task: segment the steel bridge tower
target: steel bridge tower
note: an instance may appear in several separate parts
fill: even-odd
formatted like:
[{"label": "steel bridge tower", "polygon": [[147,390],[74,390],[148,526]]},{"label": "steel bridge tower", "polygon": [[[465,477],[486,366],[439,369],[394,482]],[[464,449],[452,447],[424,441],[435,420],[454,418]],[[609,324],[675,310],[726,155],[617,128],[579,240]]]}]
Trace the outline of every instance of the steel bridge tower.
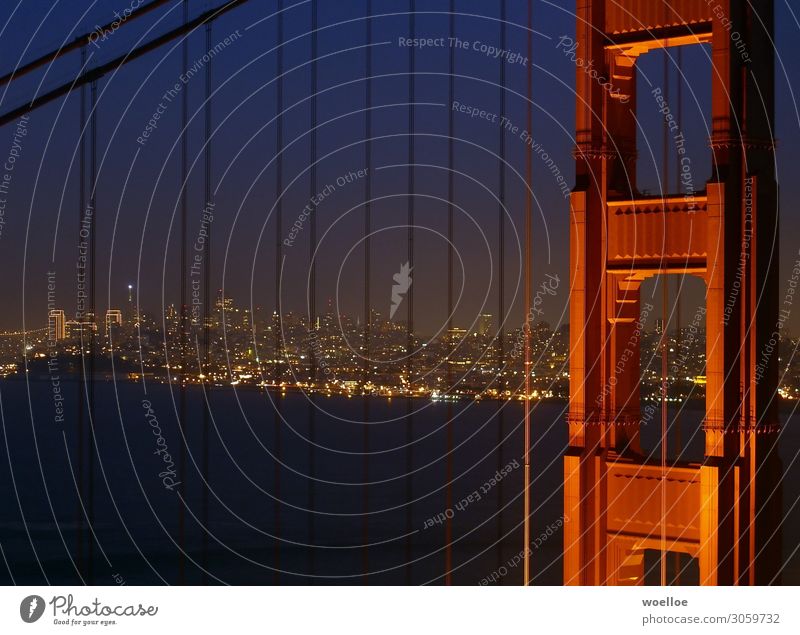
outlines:
[{"label": "steel bridge tower", "polygon": [[[576,186],[570,201],[571,262],[569,447],[564,459],[564,583],[596,585],[643,584],[645,549],[686,553],[698,560],[701,585],[767,584],[780,582],[781,463],[777,454],[778,422],[777,404],[779,307],[776,185],[773,154],[774,58],[772,0],[657,1],[623,0],[579,0],[575,54],[585,62],[577,67]],[[706,282],[706,399],[704,460],[700,463],[670,462],[666,469],[642,455],[638,439],[642,423],[637,323],[640,318],[640,284],[649,276],[690,273]],[[636,63],[648,51],[694,44],[710,45],[712,98],[712,174],[704,191],[648,197],[636,191]]]}]

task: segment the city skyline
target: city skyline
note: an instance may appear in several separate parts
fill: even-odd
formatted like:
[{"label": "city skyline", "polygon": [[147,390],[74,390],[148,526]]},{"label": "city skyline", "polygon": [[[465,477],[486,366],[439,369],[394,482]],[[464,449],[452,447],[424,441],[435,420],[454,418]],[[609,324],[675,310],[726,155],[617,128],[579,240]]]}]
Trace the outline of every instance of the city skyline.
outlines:
[{"label": "city skyline", "polygon": [[[402,380],[403,368],[391,375],[378,364],[365,370],[356,351],[363,351],[364,324],[357,317],[333,313],[329,304],[325,313],[318,316],[314,328],[309,328],[307,316],[288,313],[280,323],[282,341],[277,357],[286,367],[279,383],[275,370],[276,353],[272,344],[277,315],[256,308],[255,313],[236,304],[233,298],[223,298],[219,290],[214,312],[208,320],[213,345],[225,351],[227,370],[209,372],[197,365],[182,372],[173,363],[168,374],[166,361],[151,360],[149,348],[141,341],[165,342],[174,360],[181,357],[177,339],[181,314],[170,306],[163,316],[168,339],[164,338],[160,322],[147,312],[140,313],[130,306],[127,318],[121,310],[107,310],[104,322],[108,325],[110,311],[117,329],[112,343],[108,329],[93,328],[103,337],[101,355],[123,361],[140,356],[143,368],[156,379],[195,382],[206,380],[213,384],[273,388],[279,385],[324,393],[399,395],[405,393]],[[521,398],[523,366],[515,347],[522,339],[522,326],[504,333],[506,357],[498,363],[498,335],[491,314],[483,314],[471,330],[454,325],[451,329],[419,343],[434,352],[432,362],[422,362],[415,381],[415,396],[443,398],[451,396],[503,399],[495,384],[511,380],[513,398]],[[532,398],[568,399],[568,324],[553,330],[544,319],[531,324],[534,389]],[[678,333],[676,324],[670,323],[668,346],[671,399],[705,399],[705,328],[686,325]],[[646,362],[642,376],[642,394],[646,400],[657,401],[660,383],[661,324],[658,318],[650,329],[641,321],[641,336],[634,341]],[[781,367],[780,398],[792,400],[800,398],[800,362],[793,353],[799,342],[791,337],[782,342],[779,357]],[[395,348],[401,353],[404,349],[405,323],[382,320],[380,312],[373,310],[371,334],[396,335]],[[85,322],[63,320],[56,327],[63,335],[54,341],[71,340],[73,354],[79,354],[81,336],[86,333]],[[440,356],[458,370],[457,385],[444,385],[441,374],[436,382],[426,378],[431,366],[435,369]],[[8,340],[0,359],[4,377],[14,378],[13,363],[18,373],[23,362],[9,353]],[[325,383],[324,371],[316,370],[316,380],[311,383],[308,356],[313,349],[335,378]],[[44,341],[29,341],[26,357],[30,363],[43,353],[41,346],[53,347],[52,324]],[[118,370],[116,374],[103,373],[106,379],[128,380],[140,377],[141,373]],[[487,378],[483,387],[468,380],[471,373],[484,373]],[[200,337],[206,321],[193,325],[192,331]],[[385,364],[376,351],[374,361]]]}]

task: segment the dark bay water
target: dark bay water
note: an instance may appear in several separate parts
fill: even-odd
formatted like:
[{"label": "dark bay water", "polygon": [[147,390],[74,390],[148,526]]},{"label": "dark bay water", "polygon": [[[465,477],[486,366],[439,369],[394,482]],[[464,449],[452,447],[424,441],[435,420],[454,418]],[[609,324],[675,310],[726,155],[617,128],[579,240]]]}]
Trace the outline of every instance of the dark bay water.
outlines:
[{"label": "dark bay water", "polygon": [[[3,432],[0,465],[0,544],[7,564],[0,562],[0,583],[106,584],[217,583],[240,584],[415,584],[444,582],[446,536],[442,515],[453,516],[452,583],[473,585],[494,574],[499,584],[521,584],[522,568],[517,557],[522,548],[522,408],[520,403],[455,403],[314,396],[312,403],[301,393],[279,397],[259,391],[218,388],[211,393],[211,420],[204,436],[204,394],[197,388],[186,390],[186,455],[181,469],[182,432],[178,425],[180,393],[166,385],[125,383],[98,382],[95,387],[96,452],[91,479],[87,413],[81,433],[77,421],[79,383],[63,383],[64,421],[58,420],[50,382],[0,381]],[[531,561],[535,584],[561,584],[562,453],[566,444],[565,404],[537,403],[533,417],[532,539],[542,535]],[[793,506],[800,496],[800,473],[795,458],[800,448],[800,437],[790,421],[783,434],[786,569],[783,583],[798,583],[799,510]],[[702,411],[692,407],[680,417],[687,458],[702,456],[702,437],[697,431]],[[447,491],[447,420],[452,415],[451,495]],[[643,428],[643,447],[657,449],[658,425]],[[92,515],[95,540],[91,549],[86,518]]]}]

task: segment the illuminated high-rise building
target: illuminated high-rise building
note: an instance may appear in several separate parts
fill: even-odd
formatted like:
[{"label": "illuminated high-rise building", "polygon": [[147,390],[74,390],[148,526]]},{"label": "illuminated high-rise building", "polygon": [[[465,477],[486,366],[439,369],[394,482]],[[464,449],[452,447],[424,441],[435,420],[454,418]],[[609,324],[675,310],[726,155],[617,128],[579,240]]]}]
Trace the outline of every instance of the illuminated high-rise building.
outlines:
[{"label": "illuminated high-rise building", "polygon": [[48,339],[52,341],[62,340],[66,338],[66,320],[65,311],[62,309],[53,309],[49,311],[48,322]]},{"label": "illuminated high-rise building", "polygon": [[122,314],[121,310],[117,309],[110,309],[106,311],[105,322],[106,332],[108,333],[113,326],[122,326]]},{"label": "illuminated high-rise building", "polygon": [[138,326],[139,318],[138,312],[133,293],[134,287],[131,283],[127,285],[128,293],[128,301],[127,310],[128,318],[129,322]]},{"label": "illuminated high-rise building", "polygon": [[477,326],[477,331],[478,335],[483,336],[488,335],[491,329],[492,323],[492,315],[484,313],[478,317]]},{"label": "illuminated high-rise building", "polygon": [[227,330],[231,330],[233,325],[232,319],[235,309],[232,298],[224,296],[224,292],[220,288],[217,295],[216,306],[218,317],[218,324],[222,325]]}]

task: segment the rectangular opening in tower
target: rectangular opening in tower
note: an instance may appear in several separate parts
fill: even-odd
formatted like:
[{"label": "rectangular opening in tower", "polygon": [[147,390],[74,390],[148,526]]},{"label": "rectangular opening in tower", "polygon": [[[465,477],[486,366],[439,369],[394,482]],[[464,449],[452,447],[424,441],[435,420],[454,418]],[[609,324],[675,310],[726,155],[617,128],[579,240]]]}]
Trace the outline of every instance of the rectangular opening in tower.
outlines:
[{"label": "rectangular opening in tower", "polygon": [[[640,319],[641,328],[640,349],[641,448],[644,456],[656,462],[661,457],[662,415],[662,377],[666,369],[667,433],[667,456],[669,461],[699,461],[703,459],[704,445],[703,419],[705,412],[705,377],[706,337],[705,284],[699,277],[690,275],[661,275],[648,278],[642,283]],[[667,300],[665,313],[663,286],[667,284]],[[662,364],[664,352],[666,356],[666,364]]]},{"label": "rectangular opening in tower", "polygon": [[711,133],[711,45],[699,44],[652,50],[638,57],[636,63],[637,101],[636,106],[637,128],[637,188],[643,195],[660,196],[664,194],[686,196],[703,192],[711,172],[711,154],[707,143]]},{"label": "rectangular opening in tower", "polygon": [[[699,584],[699,564],[698,560],[685,553],[674,551],[665,551],[664,556],[666,561],[667,585],[695,586]],[[660,572],[662,551],[647,548],[644,552],[644,586],[660,586],[661,582]]]}]

